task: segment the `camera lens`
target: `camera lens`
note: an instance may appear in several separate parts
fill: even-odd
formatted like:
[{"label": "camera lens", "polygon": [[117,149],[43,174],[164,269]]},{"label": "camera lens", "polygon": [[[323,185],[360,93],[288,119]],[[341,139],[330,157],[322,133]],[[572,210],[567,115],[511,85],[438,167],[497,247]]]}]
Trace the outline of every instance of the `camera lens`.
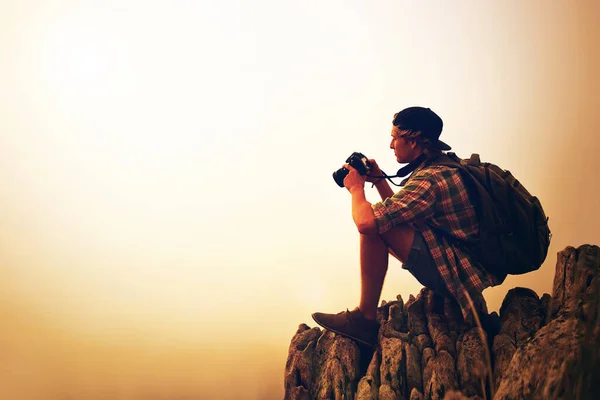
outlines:
[{"label": "camera lens", "polygon": [[[348,164],[357,170],[359,174],[363,175],[367,175],[371,167],[371,166],[367,158],[361,153],[357,152],[353,152],[350,156],[346,161]],[[344,179],[349,174],[349,170],[343,167],[333,173],[333,177],[335,181],[340,187],[344,188]]]},{"label": "camera lens", "polygon": [[337,184],[339,186],[343,188],[344,186],[344,182],[343,184],[345,177],[349,174],[349,170],[343,167],[333,173],[333,178]]}]

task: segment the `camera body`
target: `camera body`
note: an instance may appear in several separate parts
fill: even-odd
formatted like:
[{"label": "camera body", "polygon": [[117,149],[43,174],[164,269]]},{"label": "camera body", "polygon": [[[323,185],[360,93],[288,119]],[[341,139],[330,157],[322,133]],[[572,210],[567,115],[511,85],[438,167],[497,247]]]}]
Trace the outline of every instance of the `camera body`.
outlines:
[{"label": "camera body", "polygon": [[[361,153],[357,152],[353,152],[348,158],[345,162],[354,168],[362,175],[367,175],[371,168],[371,164],[366,156]],[[333,178],[339,187],[344,187],[343,181],[348,174],[349,170],[343,167],[333,173]]]}]

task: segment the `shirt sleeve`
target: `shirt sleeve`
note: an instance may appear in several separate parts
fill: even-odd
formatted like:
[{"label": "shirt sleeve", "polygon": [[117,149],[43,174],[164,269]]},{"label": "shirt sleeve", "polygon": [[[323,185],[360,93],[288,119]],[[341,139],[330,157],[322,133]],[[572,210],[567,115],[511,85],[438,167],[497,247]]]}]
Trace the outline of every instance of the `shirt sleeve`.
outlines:
[{"label": "shirt sleeve", "polygon": [[412,223],[424,220],[432,217],[434,213],[436,196],[434,187],[428,176],[424,174],[412,177],[402,189],[391,197],[384,200],[384,201],[372,204],[373,209],[379,234],[383,234],[398,225]]}]

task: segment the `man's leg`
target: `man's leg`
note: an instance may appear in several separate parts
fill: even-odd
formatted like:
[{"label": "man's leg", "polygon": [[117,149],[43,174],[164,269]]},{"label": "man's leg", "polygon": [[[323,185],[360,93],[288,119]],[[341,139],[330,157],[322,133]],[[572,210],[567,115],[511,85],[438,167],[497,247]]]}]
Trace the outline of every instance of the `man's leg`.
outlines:
[{"label": "man's leg", "polygon": [[324,328],[366,344],[373,346],[377,345],[377,339],[380,325],[376,320],[376,311],[388,266],[389,253],[395,255],[400,261],[405,262],[408,258],[414,236],[414,229],[408,225],[395,228],[383,235],[360,235],[361,294],[360,305],[353,310],[335,314],[329,314],[317,312],[312,315],[314,320]]},{"label": "man's leg", "polygon": [[361,312],[367,319],[376,320],[376,312],[388,266],[389,253],[404,263],[408,258],[414,235],[414,229],[408,225],[403,225],[394,228],[382,235],[377,234],[371,235],[360,234],[360,256],[361,278],[361,295],[359,308]]}]

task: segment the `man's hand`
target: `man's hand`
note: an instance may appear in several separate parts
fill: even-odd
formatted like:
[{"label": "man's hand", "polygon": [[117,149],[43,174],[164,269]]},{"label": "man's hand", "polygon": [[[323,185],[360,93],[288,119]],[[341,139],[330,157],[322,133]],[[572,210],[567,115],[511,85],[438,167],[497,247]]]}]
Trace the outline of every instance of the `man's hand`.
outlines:
[{"label": "man's hand", "polygon": [[364,185],[366,180],[366,176],[360,175],[356,169],[346,163],[343,167],[350,171],[344,180],[344,185],[352,195],[352,213],[353,219],[358,229],[361,234],[377,234],[377,227],[375,219],[375,216],[370,203],[365,199]]},{"label": "man's hand", "polygon": [[344,185],[350,193],[358,189],[364,190],[365,180],[366,182],[366,176],[361,175],[356,169],[348,164],[344,164],[344,168],[350,171],[344,180]]},{"label": "man's hand", "polygon": [[374,159],[368,159],[369,163],[371,164],[371,168],[369,172],[366,177],[366,181],[372,183],[379,181],[383,175],[383,173],[378,165]]}]

